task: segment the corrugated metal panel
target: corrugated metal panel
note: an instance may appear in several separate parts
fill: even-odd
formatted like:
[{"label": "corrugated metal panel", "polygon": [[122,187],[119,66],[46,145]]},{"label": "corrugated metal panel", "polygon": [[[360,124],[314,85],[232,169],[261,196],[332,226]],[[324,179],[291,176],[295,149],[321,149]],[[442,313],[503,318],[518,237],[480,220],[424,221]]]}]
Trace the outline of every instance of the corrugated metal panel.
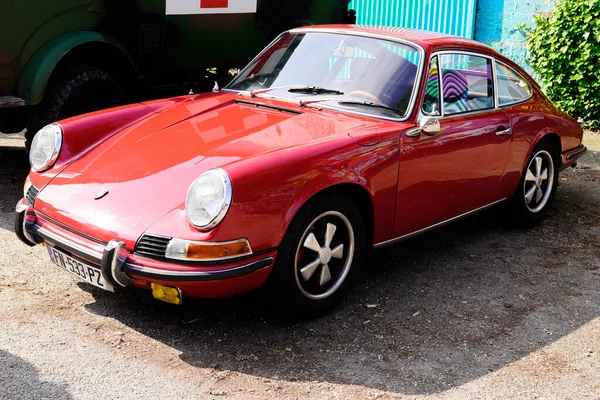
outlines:
[{"label": "corrugated metal panel", "polygon": [[428,30],[460,36],[473,39],[476,4],[476,0],[352,0],[349,4],[349,8],[357,11],[357,24],[364,25],[390,26]]}]

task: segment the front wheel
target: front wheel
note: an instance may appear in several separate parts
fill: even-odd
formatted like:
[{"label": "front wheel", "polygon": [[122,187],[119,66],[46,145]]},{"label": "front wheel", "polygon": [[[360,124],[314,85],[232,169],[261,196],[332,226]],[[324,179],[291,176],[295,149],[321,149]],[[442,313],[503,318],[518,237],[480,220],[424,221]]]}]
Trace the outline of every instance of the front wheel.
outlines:
[{"label": "front wheel", "polygon": [[316,315],[329,311],[343,299],[356,275],[360,266],[365,247],[365,233],[363,217],[355,204],[342,196],[330,196],[313,200],[301,209],[290,225],[282,241],[276,264],[267,284],[267,290],[273,304],[281,311],[305,315]]},{"label": "front wheel", "polygon": [[559,164],[560,160],[558,152],[554,145],[546,140],[542,140],[534,149],[523,174],[518,188],[511,201],[511,207],[515,217],[516,222],[525,226],[530,226],[535,224],[542,220],[548,213],[552,205],[556,192],[558,180]]}]

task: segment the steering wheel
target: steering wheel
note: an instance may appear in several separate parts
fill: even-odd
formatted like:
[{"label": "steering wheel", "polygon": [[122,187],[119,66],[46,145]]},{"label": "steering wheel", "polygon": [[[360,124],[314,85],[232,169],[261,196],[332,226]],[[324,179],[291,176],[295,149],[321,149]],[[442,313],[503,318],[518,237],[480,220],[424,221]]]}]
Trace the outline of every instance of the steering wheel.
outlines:
[{"label": "steering wheel", "polygon": [[362,90],[354,90],[347,93],[347,96],[351,96],[356,95],[360,96],[365,97],[377,103],[382,104],[384,103],[375,95],[373,93]]}]

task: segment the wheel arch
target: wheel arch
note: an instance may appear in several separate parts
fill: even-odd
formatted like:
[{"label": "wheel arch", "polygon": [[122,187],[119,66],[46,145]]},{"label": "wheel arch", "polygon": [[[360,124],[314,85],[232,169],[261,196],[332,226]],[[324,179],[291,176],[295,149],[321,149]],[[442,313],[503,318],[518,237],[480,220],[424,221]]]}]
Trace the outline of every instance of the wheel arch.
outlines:
[{"label": "wheel arch", "polygon": [[558,134],[557,134],[553,132],[549,132],[549,133],[543,136],[540,140],[547,140],[551,142],[555,147],[557,151],[558,161],[560,162],[561,158],[560,156],[562,152],[562,142]]},{"label": "wheel arch", "polygon": [[367,248],[372,245],[374,232],[374,202],[371,194],[368,189],[358,183],[350,182],[344,182],[325,187],[308,196],[295,207],[291,212],[287,214],[282,232],[283,232],[280,241],[291,223],[301,210],[311,203],[319,200],[320,198],[335,195],[350,199],[358,208],[363,217],[366,229],[365,236]]},{"label": "wheel arch", "polygon": [[28,105],[38,105],[43,99],[47,88],[50,82],[57,77],[64,68],[81,60],[85,64],[102,68],[122,79],[135,73],[135,65],[127,49],[114,38],[97,32],[89,31],[80,31],[66,34],[51,41],[38,50],[25,66],[19,81],[20,93]]},{"label": "wheel arch", "polygon": [[559,169],[562,161],[561,157],[562,149],[562,142],[558,134],[550,130],[544,130],[537,135],[532,142],[522,166],[521,170],[521,174],[523,174],[527,165],[528,161],[532,154],[535,148],[542,140],[546,140],[550,142],[556,148],[557,154],[556,161]]}]

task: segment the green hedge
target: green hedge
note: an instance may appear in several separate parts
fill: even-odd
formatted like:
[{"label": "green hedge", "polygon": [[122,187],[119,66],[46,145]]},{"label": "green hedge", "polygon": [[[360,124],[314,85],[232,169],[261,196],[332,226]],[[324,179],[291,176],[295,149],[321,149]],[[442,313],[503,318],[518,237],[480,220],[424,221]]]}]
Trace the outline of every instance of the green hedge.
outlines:
[{"label": "green hedge", "polygon": [[562,110],[572,116],[589,129],[600,129],[600,0],[557,0],[556,7],[550,15],[540,15],[535,18],[536,26],[526,34],[530,56],[528,61],[543,84],[550,99]]}]

